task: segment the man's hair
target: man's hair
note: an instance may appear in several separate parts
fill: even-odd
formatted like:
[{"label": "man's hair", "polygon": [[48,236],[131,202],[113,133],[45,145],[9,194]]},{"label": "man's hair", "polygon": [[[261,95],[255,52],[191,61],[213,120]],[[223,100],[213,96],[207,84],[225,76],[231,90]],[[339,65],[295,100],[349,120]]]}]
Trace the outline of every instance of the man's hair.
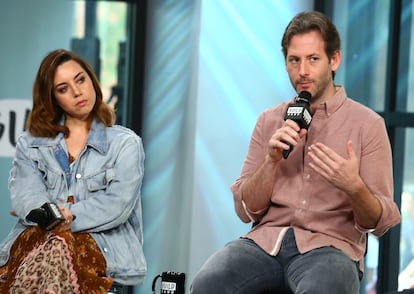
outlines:
[{"label": "man's hair", "polygon": [[296,15],[290,22],[286,28],[281,41],[282,49],[285,58],[285,60],[287,56],[287,52],[290,40],[295,35],[307,33],[313,31],[319,31],[324,41],[325,45],[325,52],[330,60],[334,54],[341,49],[341,43],[339,34],[335,26],[328,17],[321,13],[316,11],[312,12],[303,12]]},{"label": "man's hair", "polygon": [[65,136],[69,136],[69,129],[60,123],[64,115],[64,111],[58,104],[54,92],[54,79],[57,68],[62,64],[68,61],[72,60],[79,64],[85,71],[90,78],[96,93],[96,101],[90,116],[91,121],[95,117],[101,122],[107,126],[113,125],[115,119],[114,110],[103,101],[103,97],[99,82],[90,65],[79,56],[69,51],[62,49],[58,49],[51,52],[42,60],[35,79],[33,87],[33,103],[32,110],[28,118],[26,125],[27,129],[33,136],[40,137],[55,137],[59,132],[63,132]]}]

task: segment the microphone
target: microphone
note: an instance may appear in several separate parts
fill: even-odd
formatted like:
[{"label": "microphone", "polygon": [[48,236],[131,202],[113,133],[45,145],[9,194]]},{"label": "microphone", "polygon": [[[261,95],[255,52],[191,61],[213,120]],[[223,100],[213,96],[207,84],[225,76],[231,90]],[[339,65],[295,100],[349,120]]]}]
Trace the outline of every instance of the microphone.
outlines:
[{"label": "microphone", "polygon": [[[310,111],[310,106],[311,94],[307,91],[302,91],[295,100],[295,103],[289,104],[285,116],[285,120],[289,119],[294,121],[298,124],[301,129],[308,129],[312,120],[312,115]],[[293,147],[291,144],[287,144],[291,147],[287,150],[283,150],[282,154],[284,159],[288,159],[287,158],[293,149]]]},{"label": "microphone", "polygon": [[26,220],[37,223],[42,229],[48,230],[52,229],[65,219],[62,213],[57,205],[53,203],[44,203],[41,207],[31,210],[27,216],[26,215]]}]

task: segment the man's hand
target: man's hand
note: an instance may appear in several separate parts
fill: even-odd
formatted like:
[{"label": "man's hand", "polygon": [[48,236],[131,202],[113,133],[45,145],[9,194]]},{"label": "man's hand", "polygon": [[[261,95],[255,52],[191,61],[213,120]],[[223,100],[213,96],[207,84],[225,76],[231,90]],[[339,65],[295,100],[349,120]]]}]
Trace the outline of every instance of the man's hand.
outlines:
[{"label": "man's hand", "polygon": [[297,123],[289,119],[285,121],[284,126],[278,129],[272,136],[269,141],[268,146],[268,154],[271,159],[275,161],[278,161],[282,159],[282,152],[285,150],[289,150],[290,146],[288,144],[292,145],[293,147],[297,145],[298,141],[306,135],[307,131],[306,129],[301,129]]},{"label": "man's hand", "polygon": [[308,154],[312,160],[309,164],[311,168],[327,180],[336,187],[351,195],[357,192],[364,183],[360,177],[359,172],[359,163],[352,146],[352,142],[348,141],[347,146],[346,144],[348,159],[342,157],[325,145],[321,143],[317,143],[312,145]]},{"label": "man's hand", "polygon": [[348,194],[351,204],[353,208],[356,220],[361,227],[370,229],[375,228],[382,214],[382,207],[379,201],[369,190],[360,176],[359,171],[359,161],[354,152],[351,141],[348,141],[346,147],[348,158],[343,158],[331,149],[323,144],[317,143],[312,145],[308,154],[312,160],[309,164],[311,168],[335,186]]}]

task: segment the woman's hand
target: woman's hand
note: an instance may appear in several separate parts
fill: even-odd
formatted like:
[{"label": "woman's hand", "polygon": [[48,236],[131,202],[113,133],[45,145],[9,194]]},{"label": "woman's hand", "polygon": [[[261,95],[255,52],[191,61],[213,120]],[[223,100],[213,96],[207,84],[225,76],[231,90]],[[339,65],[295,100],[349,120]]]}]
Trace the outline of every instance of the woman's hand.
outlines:
[{"label": "woman's hand", "polygon": [[74,215],[72,215],[72,213],[64,207],[63,206],[59,206],[59,208],[63,215],[65,219],[64,221],[59,224],[56,228],[57,231],[66,231],[71,229],[71,225],[74,219]]}]

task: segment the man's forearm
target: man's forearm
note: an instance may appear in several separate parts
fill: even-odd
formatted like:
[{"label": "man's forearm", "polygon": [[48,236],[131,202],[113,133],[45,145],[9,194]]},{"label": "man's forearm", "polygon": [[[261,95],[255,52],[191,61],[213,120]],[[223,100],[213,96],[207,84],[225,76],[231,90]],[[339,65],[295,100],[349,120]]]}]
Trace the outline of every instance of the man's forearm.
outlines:
[{"label": "man's forearm", "polygon": [[248,209],[253,212],[261,210],[268,207],[270,203],[272,193],[276,178],[276,174],[277,162],[273,160],[267,155],[263,163],[259,168],[250,178],[246,180],[242,187],[242,198]]},{"label": "man's forearm", "polygon": [[348,193],[350,198],[351,204],[353,208],[356,219],[359,225],[363,226],[365,228],[370,229],[375,228],[382,214],[382,207],[379,201],[369,190],[365,183],[361,179],[355,191]]}]

